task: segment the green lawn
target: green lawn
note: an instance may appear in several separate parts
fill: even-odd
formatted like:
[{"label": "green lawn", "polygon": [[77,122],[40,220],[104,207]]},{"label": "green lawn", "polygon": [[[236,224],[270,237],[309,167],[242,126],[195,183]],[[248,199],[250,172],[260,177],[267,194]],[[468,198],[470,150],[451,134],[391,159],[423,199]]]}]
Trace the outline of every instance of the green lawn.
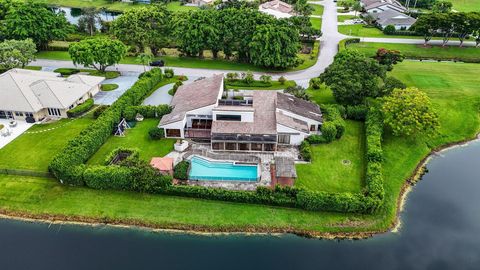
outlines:
[{"label": "green lawn", "polygon": [[444,60],[456,60],[468,62],[480,62],[480,48],[468,47],[448,46],[444,47],[438,46],[432,46],[424,47],[423,45],[407,44],[379,43],[367,43],[363,42],[361,43],[355,43],[351,44],[346,47],[357,50],[368,56],[374,56],[376,52],[379,48],[382,48],[398,50],[408,58],[413,58],[417,59],[422,58],[426,58]]},{"label": "green lawn", "polygon": [[343,22],[347,20],[351,20],[357,18],[358,18],[358,16],[350,15],[338,15],[337,17],[337,21],[339,22]]},{"label": "green lawn", "polygon": [[144,121],[140,122],[133,128],[127,130],[125,137],[111,136],[95,154],[89,159],[88,164],[104,164],[105,158],[115,149],[119,147],[138,148],[140,151],[140,158],[141,158],[149,162],[152,157],[162,157],[164,156],[173,150],[174,139],[150,140],[148,133],[149,129],[158,125],[159,121],[158,119],[145,119]]},{"label": "green lawn", "polygon": [[102,84],[101,86],[101,90],[104,91],[112,91],[118,88],[119,87],[118,84]]},{"label": "green lawn", "polygon": [[67,142],[79,133],[94,121],[89,114],[85,117],[76,119],[65,119],[49,124],[37,124],[33,126],[13,141],[0,150],[0,168],[20,169],[46,172],[48,169],[48,165],[54,156],[63,149]]},{"label": "green lawn", "polygon": [[[358,192],[362,191],[365,166],[364,157],[365,146],[364,126],[362,122],[352,121],[347,121],[346,131],[342,138],[329,144],[321,144],[312,146],[312,164],[300,164],[296,166],[298,177],[296,186],[311,190],[333,192]],[[352,162],[346,165],[341,162],[345,160]]]},{"label": "green lawn", "polygon": [[419,36],[407,36],[387,35],[383,34],[383,32],[377,28],[376,27],[366,26],[362,24],[356,24],[354,25],[339,25],[338,27],[338,31],[343,34],[352,36],[361,37],[385,38],[395,38],[418,39],[423,39],[423,37]]},{"label": "green lawn", "polygon": [[327,104],[336,103],[331,90],[329,87],[324,86],[323,88],[316,90],[308,88],[307,91],[311,96],[313,101],[314,101],[318,104]]},{"label": "green lawn", "polygon": [[319,16],[323,15],[324,10],[324,6],[323,5],[311,4],[310,4],[314,9],[311,15],[315,15]]},{"label": "green lawn", "polygon": [[310,21],[312,24],[312,26],[314,29],[321,30],[322,22],[322,18],[320,18],[310,17]]},{"label": "green lawn", "polygon": [[[112,11],[123,11],[134,8],[139,7],[146,6],[143,4],[135,4],[118,1],[104,0],[33,0],[37,2],[41,2],[53,5],[60,6],[82,8],[88,7],[105,8]],[[167,4],[167,9],[174,12],[179,11],[186,11],[198,8],[196,7],[182,6],[179,1],[175,1]]]},{"label": "green lawn", "polygon": [[[242,71],[246,70],[260,72],[284,72],[285,70],[281,71],[268,69],[266,68],[255,66],[253,64],[243,63],[219,59],[203,59],[191,57],[165,56],[154,58],[157,59],[161,59],[165,61],[166,66],[173,67],[186,67],[191,68],[214,69],[227,70]],[[70,61],[71,59],[67,51],[41,51],[36,54],[37,59],[63,60]],[[305,61],[304,64],[294,68],[288,69],[285,71],[294,71],[307,68],[315,64],[317,59],[315,56],[314,59],[307,59],[311,61]],[[124,64],[138,64],[135,57],[126,57],[119,63]],[[299,53],[299,58],[305,58],[304,55]],[[310,54],[305,57],[310,58]]]},{"label": "green lawn", "polygon": [[260,229],[264,228],[302,231],[306,230],[319,232],[360,230],[349,226],[353,220],[360,224],[364,222],[369,226],[375,224],[374,216],[347,215],[336,213],[322,213],[267,206],[224,202],[170,196],[150,195],[139,193],[95,190],[78,187],[69,187],[58,184],[55,180],[38,178],[0,175],[0,210],[19,211],[39,216],[44,215],[73,216],[97,219],[101,222],[120,220],[152,225],[164,228],[194,227],[198,229],[205,227],[218,230],[238,230]]},{"label": "green lawn", "polygon": [[480,11],[480,0],[451,0],[450,2],[454,3],[453,4],[453,9],[459,11],[467,12],[472,11]]}]

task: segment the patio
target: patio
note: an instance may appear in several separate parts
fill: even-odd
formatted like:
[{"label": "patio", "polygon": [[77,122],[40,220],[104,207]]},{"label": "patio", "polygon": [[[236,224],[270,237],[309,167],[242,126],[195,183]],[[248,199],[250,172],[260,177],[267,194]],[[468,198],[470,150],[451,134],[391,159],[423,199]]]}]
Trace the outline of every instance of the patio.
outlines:
[{"label": "patio", "polygon": [[34,124],[28,123],[24,121],[16,121],[16,124],[17,123],[15,127],[10,127],[9,125],[9,121],[11,120],[5,119],[0,119],[0,124],[4,125],[4,129],[9,129],[11,134],[6,136],[0,135],[0,149],[2,148],[22,134],[27,130]]}]

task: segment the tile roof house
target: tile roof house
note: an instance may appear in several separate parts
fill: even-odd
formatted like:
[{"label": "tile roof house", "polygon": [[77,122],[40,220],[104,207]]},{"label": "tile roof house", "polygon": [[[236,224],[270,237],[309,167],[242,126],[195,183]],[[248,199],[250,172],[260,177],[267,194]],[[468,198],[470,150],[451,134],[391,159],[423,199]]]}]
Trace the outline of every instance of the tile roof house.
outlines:
[{"label": "tile roof house", "polygon": [[366,12],[371,14],[372,13],[377,13],[382,12],[388,10],[394,10],[400,12],[406,12],[407,10],[399,1],[395,0],[361,0],[360,2]]},{"label": "tile roof house", "polygon": [[172,103],[173,109],[171,113],[162,117],[158,127],[164,129],[166,137],[179,138],[200,139],[210,141],[213,150],[256,151],[275,151],[278,144],[298,145],[308,136],[319,133],[323,121],[322,114],[318,105],[297,98],[293,96],[275,91],[253,91],[242,100],[222,99],[223,89],[223,75],[217,75],[213,77],[205,79],[180,87],[174,97]]},{"label": "tile roof house", "polygon": [[55,117],[67,117],[66,111],[82,103],[89,98],[98,93],[100,89],[99,85],[104,79],[103,77],[80,75],[73,75],[67,78],[60,77],[59,73],[18,69],[12,69],[0,75],[0,114],[0,118],[11,118],[19,120],[23,120],[29,117],[29,121],[38,121],[48,116]]},{"label": "tile roof house", "polygon": [[264,3],[259,6],[259,11],[273,16],[277,18],[277,19],[282,18],[289,18],[293,16],[294,16],[294,11],[293,6],[287,3],[283,2],[279,0],[275,0],[268,2]]},{"label": "tile roof house", "polygon": [[383,29],[387,26],[389,25],[393,25],[397,30],[405,29],[406,30],[410,28],[416,21],[416,19],[405,14],[397,11],[395,10],[387,10],[385,11],[371,14],[377,24]]}]

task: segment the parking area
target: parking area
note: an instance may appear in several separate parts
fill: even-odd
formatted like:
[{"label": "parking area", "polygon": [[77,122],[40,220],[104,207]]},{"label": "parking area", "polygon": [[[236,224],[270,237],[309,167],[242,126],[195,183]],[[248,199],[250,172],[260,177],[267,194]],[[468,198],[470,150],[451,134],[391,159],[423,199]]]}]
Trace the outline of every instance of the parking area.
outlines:
[{"label": "parking area", "polygon": [[117,89],[110,91],[101,91],[97,94],[94,97],[95,104],[104,105],[110,105],[114,102],[127,90],[137,81],[140,73],[134,72],[128,72],[126,73],[122,73],[122,75],[116,78],[103,81],[102,84],[116,84],[119,86]]},{"label": "parking area", "polygon": [[16,125],[14,126],[10,125],[10,120],[6,119],[0,119],[0,125],[1,125],[5,126],[0,130],[0,149],[2,148],[9,143],[19,136],[27,130],[34,124],[28,123],[24,121],[16,121]]}]

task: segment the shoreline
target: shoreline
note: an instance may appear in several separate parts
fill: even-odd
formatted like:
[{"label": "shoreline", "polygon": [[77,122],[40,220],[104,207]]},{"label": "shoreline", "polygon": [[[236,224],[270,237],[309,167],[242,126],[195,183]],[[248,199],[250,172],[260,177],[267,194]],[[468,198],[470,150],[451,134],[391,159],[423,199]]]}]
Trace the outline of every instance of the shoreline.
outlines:
[{"label": "shoreline", "polygon": [[400,191],[397,201],[397,207],[396,216],[388,228],[384,230],[359,232],[340,232],[336,233],[301,230],[290,228],[254,227],[229,227],[213,228],[210,226],[196,225],[166,224],[154,224],[132,219],[130,220],[116,220],[78,216],[72,216],[41,214],[34,214],[25,212],[0,209],[0,219],[15,220],[32,223],[38,223],[66,225],[74,225],[94,227],[105,226],[113,228],[136,229],[154,232],[199,235],[208,236],[231,235],[258,235],[279,236],[285,234],[293,234],[301,237],[334,240],[332,239],[353,240],[364,239],[372,237],[379,234],[390,232],[398,232],[401,228],[401,213],[403,212],[408,195],[412,191],[412,187],[419,181],[425,172],[425,167],[432,158],[440,153],[454,148],[468,145],[470,143],[480,139],[480,132],[473,138],[464,140],[454,143],[450,143],[436,148],[429,152],[417,165],[410,176],[405,181]]}]

